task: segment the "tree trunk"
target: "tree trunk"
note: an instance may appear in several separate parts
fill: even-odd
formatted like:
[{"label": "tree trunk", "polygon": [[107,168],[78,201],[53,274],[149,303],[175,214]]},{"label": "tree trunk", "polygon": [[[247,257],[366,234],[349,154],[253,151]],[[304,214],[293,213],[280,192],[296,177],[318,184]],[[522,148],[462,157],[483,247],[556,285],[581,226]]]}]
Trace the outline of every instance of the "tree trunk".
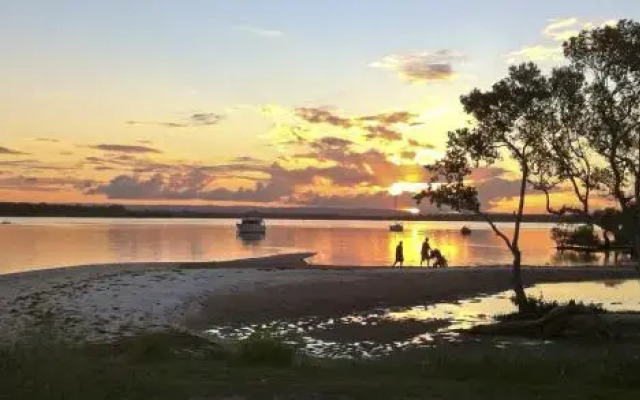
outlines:
[{"label": "tree trunk", "polygon": [[514,257],[513,261],[512,272],[513,286],[518,307],[521,312],[526,312],[528,304],[522,281],[521,272],[521,252],[519,248],[519,243],[520,231],[524,207],[526,192],[526,186],[528,174],[528,166],[525,159],[521,164],[522,174],[519,195],[519,200],[514,229],[514,234],[510,248]]},{"label": "tree trunk", "polygon": [[635,185],[634,201],[635,201],[634,207],[635,209],[633,222],[634,224],[632,232],[634,233],[634,245],[635,267],[638,273],[640,274],[640,171],[636,172]]},{"label": "tree trunk", "polygon": [[609,237],[609,231],[604,229],[602,229],[603,245],[606,249],[609,249],[611,247],[611,243]]},{"label": "tree trunk", "polygon": [[514,256],[512,269],[512,282],[517,306],[521,312],[526,312],[528,304],[526,295],[522,279],[521,270],[521,253],[519,249],[512,249],[513,256]]},{"label": "tree trunk", "polygon": [[640,275],[640,202],[635,207],[635,214],[632,220],[634,225],[632,228],[633,236],[633,242],[632,244],[633,248],[633,252],[632,256],[635,257],[635,261],[634,265],[637,271]]},{"label": "tree trunk", "polygon": [[640,275],[640,235],[636,234],[635,236],[634,255],[636,259],[634,264],[637,271]]},{"label": "tree trunk", "polygon": [[[634,209],[633,214],[632,222],[633,224],[631,232],[633,232],[633,252],[632,256],[635,257],[635,265],[636,270],[640,275],[640,166],[635,172],[635,186],[634,195],[633,202],[634,200],[633,209]],[[640,149],[640,135],[638,141],[638,146]]]}]

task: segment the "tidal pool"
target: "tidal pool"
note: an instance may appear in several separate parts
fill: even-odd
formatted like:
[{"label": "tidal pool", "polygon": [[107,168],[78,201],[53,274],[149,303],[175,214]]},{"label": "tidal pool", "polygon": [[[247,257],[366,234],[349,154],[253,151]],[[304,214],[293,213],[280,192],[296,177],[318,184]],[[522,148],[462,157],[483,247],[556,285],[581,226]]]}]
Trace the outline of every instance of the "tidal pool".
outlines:
[{"label": "tidal pool", "polygon": [[[243,326],[214,326],[207,333],[226,340],[242,340],[257,332],[264,332],[281,337],[308,355],[325,358],[367,358],[383,356],[395,351],[418,347],[435,346],[439,343],[478,339],[460,336],[459,330],[493,322],[497,316],[515,311],[515,307],[511,301],[511,292],[502,292],[497,294],[480,296],[455,302],[377,310],[332,318],[320,318],[312,317],[291,321],[273,321],[268,323]],[[608,311],[640,311],[640,282],[636,280],[611,280],[594,282],[540,284],[527,289],[528,295],[561,302],[572,300],[598,304]],[[502,347],[516,342],[522,345],[543,344],[549,341],[517,339],[495,340],[495,346]]]}]

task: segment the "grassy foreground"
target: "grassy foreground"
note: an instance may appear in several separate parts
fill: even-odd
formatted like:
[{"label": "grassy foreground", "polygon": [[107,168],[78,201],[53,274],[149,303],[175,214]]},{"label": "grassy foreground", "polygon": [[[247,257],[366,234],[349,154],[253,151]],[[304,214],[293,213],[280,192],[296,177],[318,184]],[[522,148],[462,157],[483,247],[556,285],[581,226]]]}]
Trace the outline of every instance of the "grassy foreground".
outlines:
[{"label": "grassy foreground", "polygon": [[410,352],[376,361],[322,361],[295,356],[292,350],[270,339],[257,339],[232,348],[223,347],[182,332],[143,334],[108,344],[72,345],[56,340],[32,339],[25,343],[0,346],[0,399],[122,399],[446,399],[626,399],[639,398],[640,347],[605,343],[522,346],[499,349],[488,344],[474,343],[440,346],[436,348]]}]

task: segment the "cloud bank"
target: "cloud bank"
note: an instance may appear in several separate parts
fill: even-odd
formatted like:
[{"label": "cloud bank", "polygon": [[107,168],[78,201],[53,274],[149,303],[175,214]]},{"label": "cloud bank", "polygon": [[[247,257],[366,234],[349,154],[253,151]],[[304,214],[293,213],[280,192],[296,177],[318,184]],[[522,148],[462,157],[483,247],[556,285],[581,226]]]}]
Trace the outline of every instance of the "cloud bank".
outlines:
[{"label": "cloud bank", "polygon": [[11,149],[6,147],[0,146],[0,154],[9,155],[22,155],[29,154],[17,150]]},{"label": "cloud bank", "polygon": [[543,29],[541,33],[542,37],[547,43],[543,44],[528,45],[516,50],[503,55],[506,62],[510,64],[532,61],[553,63],[562,61],[564,58],[561,45],[562,43],[579,34],[581,30],[610,25],[614,25],[618,22],[614,19],[594,21],[588,21],[582,20],[576,17],[570,17],[566,18],[556,19],[549,20],[547,24]]},{"label": "cloud bank", "polygon": [[161,151],[147,146],[137,145],[131,145],[109,144],[99,144],[87,146],[92,149],[105,151],[109,152],[126,153],[140,154],[141,153],[161,153]]},{"label": "cloud bank", "polygon": [[197,127],[215,125],[224,120],[225,116],[221,114],[209,112],[207,113],[195,113],[186,118],[182,121],[175,122],[159,121],[128,120],[124,122],[129,125],[151,125],[169,128],[180,128]]}]

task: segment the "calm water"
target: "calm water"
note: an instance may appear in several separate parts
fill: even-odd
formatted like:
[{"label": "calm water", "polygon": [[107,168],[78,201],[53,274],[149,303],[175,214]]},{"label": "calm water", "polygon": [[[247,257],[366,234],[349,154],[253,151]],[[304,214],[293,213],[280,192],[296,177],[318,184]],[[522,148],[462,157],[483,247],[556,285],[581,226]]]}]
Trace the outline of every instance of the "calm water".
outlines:
[{"label": "calm water", "polygon": [[[420,245],[425,235],[429,236],[432,246],[440,249],[452,265],[459,266],[509,263],[512,257],[500,239],[483,223],[466,223],[473,231],[472,236],[462,237],[459,232],[463,222],[406,222],[404,233],[392,233],[388,231],[388,221],[299,221],[269,220],[267,236],[261,240],[241,240],[235,233],[235,219],[118,219],[66,218],[0,218],[13,223],[8,225],[0,225],[0,273],[92,263],[143,261],[194,261],[217,260],[264,255],[301,250],[315,251],[319,254],[310,261],[317,264],[358,265],[389,265],[393,260],[394,248],[398,240],[404,240],[405,265],[418,265]],[[549,232],[553,224],[525,224],[521,238],[524,262],[531,265],[565,265],[609,262],[600,258],[583,258],[571,253],[556,253]]]}]

